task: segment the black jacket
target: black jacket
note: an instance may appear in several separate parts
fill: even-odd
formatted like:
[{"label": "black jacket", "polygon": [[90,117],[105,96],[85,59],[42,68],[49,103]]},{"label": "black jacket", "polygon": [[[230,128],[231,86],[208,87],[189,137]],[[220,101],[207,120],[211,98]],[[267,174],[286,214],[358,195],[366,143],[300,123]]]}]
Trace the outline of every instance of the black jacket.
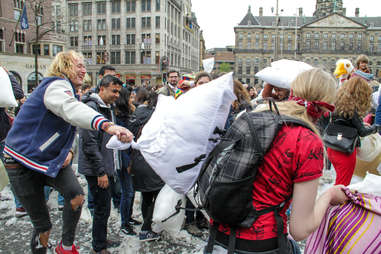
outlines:
[{"label": "black jacket", "polygon": [[[159,190],[165,185],[161,178],[157,175],[146,161],[142,155],[139,150],[132,150],[131,157],[131,173],[133,180],[134,187],[136,191],[145,192],[150,192],[154,191]],[[153,113],[153,109],[151,109],[145,105],[139,105],[129,121],[128,129],[134,134],[135,138],[138,138],[141,130],[143,126],[147,123]]]},{"label": "black jacket", "polygon": [[[9,118],[5,110],[5,108],[0,108],[0,141],[3,141],[6,137],[11,127],[11,123]],[[20,85],[12,74],[8,74],[9,77],[11,82],[13,93],[15,97],[16,100],[23,99],[24,95],[23,91]]]},{"label": "black jacket", "polygon": [[[78,169],[79,173],[89,176],[99,176],[103,172],[110,176],[115,175],[114,155],[114,151],[105,147],[107,143],[112,136],[102,131],[79,129],[79,148]],[[113,109],[102,101],[98,94],[94,93],[90,93],[82,98],[82,102],[86,103],[87,105],[100,113],[108,119],[114,119]]]}]

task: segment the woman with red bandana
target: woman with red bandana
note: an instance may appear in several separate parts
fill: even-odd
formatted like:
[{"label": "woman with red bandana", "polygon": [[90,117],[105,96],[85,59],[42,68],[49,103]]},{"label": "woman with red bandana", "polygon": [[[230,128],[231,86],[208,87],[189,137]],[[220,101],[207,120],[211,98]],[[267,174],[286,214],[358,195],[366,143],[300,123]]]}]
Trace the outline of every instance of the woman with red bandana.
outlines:
[{"label": "woman with red bandana", "polygon": [[[294,241],[287,239],[287,217],[285,213],[292,201],[291,213],[289,227],[290,233],[295,240],[299,241],[304,239],[319,226],[327,209],[331,205],[343,204],[347,199],[340,186],[333,186],[325,192],[316,200],[319,178],[322,174],[324,162],[324,150],[322,141],[314,124],[325,111],[334,111],[334,106],[330,104],[334,101],[336,90],[335,80],[326,72],[320,69],[312,69],[299,74],[291,85],[291,95],[288,101],[277,102],[277,106],[281,115],[287,115],[303,121],[309,128],[298,125],[283,125],[275,137],[270,148],[263,158],[262,164],[258,168],[257,175],[253,185],[252,197],[254,209],[258,211],[284,203],[279,213],[282,222],[277,222],[274,210],[258,216],[250,228],[237,228],[234,249],[234,253],[241,254],[253,254],[264,253],[269,254],[300,253],[299,249]],[[213,249],[206,248],[205,253],[222,254],[227,252],[231,230],[227,225],[212,225],[217,227]],[[282,232],[278,233],[278,227],[282,226]],[[256,110],[269,110],[269,107],[262,108]]]},{"label": "woman with red bandana", "polygon": [[[362,137],[375,133],[377,130],[376,126],[364,126],[362,119],[369,111],[371,107],[372,94],[372,90],[365,80],[359,77],[353,77],[345,83],[339,88],[335,103],[336,109],[332,116],[332,121],[340,121],[341,124],[357,129],[358,135]],[[356,149],[351,153],[345,153],[331,148],[327,148],[328,157],[333,165],[336,172],[336,180],[335,184],[341,184],[346,186],[350,184],[356,163]],[[356,147],[360,147],[360,141],[357,142]]]}]

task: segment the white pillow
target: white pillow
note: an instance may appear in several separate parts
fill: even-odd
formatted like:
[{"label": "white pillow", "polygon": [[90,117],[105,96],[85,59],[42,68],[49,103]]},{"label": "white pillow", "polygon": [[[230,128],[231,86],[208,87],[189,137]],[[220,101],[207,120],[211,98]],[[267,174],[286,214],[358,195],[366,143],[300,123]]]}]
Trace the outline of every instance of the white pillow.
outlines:
[{"label": "white pillow", "polygon": [[17,107],[17,105],[18,105],[14,95],[10,79],[9,78],[8,74],[1,66],[0,69],[0,84],[1,88],[0,99],[0,107]]},{"label": "white pillow", "polygon": [[214,61],[214,57],[206,59],[203,60],[203,67],[205,72],[211,73],[213,69],[215,60]]},{"label": "white pillow", "polygon": [[[156,223],[159,228],[163,229],[172,235],[176,237],[179,231],[180,232],[185,215],[185,209],[180,209],[176,215],[172,216],[176,211],[176,206],[179,204],[181,208],[185,208],[185,204],[186,200],[185,195],[177,193],[173,190],[166,184],[160,191],[155,201],[152,221]],[[164,223],[163,220],[167,220]],[[173,216],[170,218],[168,217]]]},{"label": "white pillow", "polygon": [[209,153],[216,144],[208,140],[215,137],[214,131],[216,127],[223,129],[230,109],[231,104],[236,98],[233,91],[233,76],[231,72],[225,75],[204,85],[193,88],[181,96],[176,101],[173,97],[160,95],[156,108],[151,118],[143,129],[140,137],[136,142],[143,156],[156,173],[162,178],[162,180],[178,193],[187,193],[196,180],[203,162],[190,169],[180,173],[175,168],[193,163],[195,159],[201,155]]},{"label": "white pillow", "polygon": [[256,73],[255,76],[272,85],[281,88],[290,89],[291,84],[299,74],[305,71],[314,68],[308,64],[303,62],[285,59],[280,60],[271,63],[271,67],[267,67]]}]

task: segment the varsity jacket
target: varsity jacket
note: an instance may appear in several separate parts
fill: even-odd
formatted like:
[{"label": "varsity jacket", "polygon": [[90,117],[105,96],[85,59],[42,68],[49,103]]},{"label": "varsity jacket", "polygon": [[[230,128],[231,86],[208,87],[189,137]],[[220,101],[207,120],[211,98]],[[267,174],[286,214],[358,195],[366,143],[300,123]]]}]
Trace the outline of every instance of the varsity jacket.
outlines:
[{"label": "varsity jacket", "polygon": [[88,129],[100,130],[102,123],[108,120],[100,114],[79,101],[75,94],[75,89],[69,80],[57,77],[49,77],[44,79],[25,102],[14,121],[13,125],[7,136],[4,152],[28,168],[52,177],[56,177],[60,170],[69,152],[73,142],[75,134],[75,126]]}]

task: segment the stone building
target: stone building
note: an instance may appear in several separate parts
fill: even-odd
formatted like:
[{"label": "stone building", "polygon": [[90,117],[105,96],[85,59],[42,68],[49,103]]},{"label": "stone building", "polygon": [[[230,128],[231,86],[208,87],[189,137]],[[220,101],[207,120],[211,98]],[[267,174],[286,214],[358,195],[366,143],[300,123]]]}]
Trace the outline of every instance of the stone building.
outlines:
[{"label": "stone building", "polygon": [[360,54],[367,54],[370,59],[369,67],[377,78],[381,78],[381,17],[361,17],[359,7],[355,11],[354,16],[347,15],[346,10],[343,6],[342,0],[317,0],[314,16],[310,17],[303,16],[303,11],[300,7],[298,15],[292,16],[270,16],[263,16],[263,8],[259,7],[259,16],[252,15],[250,7],[247,14],[235,28],[235,70],[237,78],[247,84],[256,84],[260,82],[254,77],[255,73],[269,65],[272,61],[283,58],[300,60],[317,67],[321,67],[333,73],[337,59],[343,58],[350,59],[355,66],[355,58]]},{"label": "stone building", "polygon": [[216,72],[220,72],[220,65],[224,63],[229,65],[232,72],[234,69],[235,60],[234,51],[234,47],[230,46],[228,46],[224,48],[216,48],[208,49],[205,58],[209,58],[214,57],[215,62],[213,67],[213,71]]},{"label": "stone building", "polygon": [[[54,23],[53,15],[54,9],[54,5],[51,0],[33,0],[28,1],[22,0],[2,0],[0,3],[0,65],[6,67],[18,80],[26,93],[31,92],[36,85],[35,64],[35,58],[34,53],[38,54],[37,71],[39,80],[41,80],[50,64],[53,57],[59,52],[65,49],[65,37],[62,32],[56,33],[53,25]],[[26,5],[29,29],[22,30],[18,22],[23,10],[24,4]],[[39,36],[38,43],[36,43],[36,26],[39,26]]]},{"label": "stone building", "polygon": [[197,23],[195,15],[191,11],[191,0],[185,0],[67,0],[67,17],[69,37],[69,48],[82,52],[85,57],[89,74],[95,82],[100,66],[108,64],[115,67],[122,80],[128,83],[139,85],[144,83],[153,85],[162,81],[162,72],[170,69],[174,69],[183,72],[199,71],[200,53],[200,28]]}]

